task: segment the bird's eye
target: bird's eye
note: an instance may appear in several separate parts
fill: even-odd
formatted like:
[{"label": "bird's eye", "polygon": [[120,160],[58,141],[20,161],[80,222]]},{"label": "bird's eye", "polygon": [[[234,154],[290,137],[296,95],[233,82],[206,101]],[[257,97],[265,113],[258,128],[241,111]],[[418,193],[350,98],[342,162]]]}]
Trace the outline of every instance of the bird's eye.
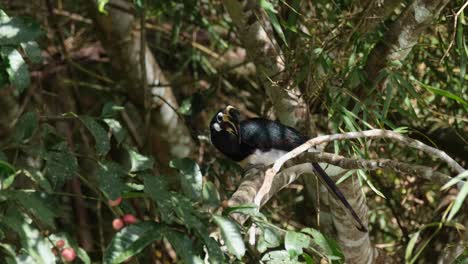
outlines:
[{"label": "bird's eye", "polygon": [[222,121],[223,123],[223,112],[222,114],[221,112],[217,114],[216,118],[217,122],[221,123]]}]

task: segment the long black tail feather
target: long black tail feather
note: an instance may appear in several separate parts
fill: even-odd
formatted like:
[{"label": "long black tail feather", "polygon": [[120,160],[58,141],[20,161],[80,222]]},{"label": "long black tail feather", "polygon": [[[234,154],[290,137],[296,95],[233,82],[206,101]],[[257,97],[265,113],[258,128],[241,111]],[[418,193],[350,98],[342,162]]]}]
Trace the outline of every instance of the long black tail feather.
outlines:
[{"label": "long black tail feather", "polygon": [[353,217],[358,224],[357,229],[363,232],[368,232],[367,228],[366,228],[357,214],[352,207],[348,202],[342,193],[339,189],[334,182],[321,167],[318,163],[311,163],[318,174],[337,198],[338,198]]}]

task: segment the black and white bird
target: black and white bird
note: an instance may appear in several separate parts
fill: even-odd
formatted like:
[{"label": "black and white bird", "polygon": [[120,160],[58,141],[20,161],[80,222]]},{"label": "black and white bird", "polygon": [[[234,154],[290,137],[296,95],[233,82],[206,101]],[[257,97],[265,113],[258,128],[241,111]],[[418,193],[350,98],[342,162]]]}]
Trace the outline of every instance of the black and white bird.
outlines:
[{"label": "black and white bird", "polygon": [[[239,111],[235,108],[231,106],[227,106],[226,108],[219,110],[211,120],[210,125],[211,142],[217,149],[230,159],[244,164],[257,165],[271,165],[283,155],[306,142],[308,138],[302,135],[293,128],[274,121],[263,118],[253,118],[241,121]],[[315,171],[322,179],[333,193],[343,204],[358,224],[357,228],[363,232],[367,232],[367,230],[356,213],[333,181],[320,166],[318,163],[312,163]]]}]

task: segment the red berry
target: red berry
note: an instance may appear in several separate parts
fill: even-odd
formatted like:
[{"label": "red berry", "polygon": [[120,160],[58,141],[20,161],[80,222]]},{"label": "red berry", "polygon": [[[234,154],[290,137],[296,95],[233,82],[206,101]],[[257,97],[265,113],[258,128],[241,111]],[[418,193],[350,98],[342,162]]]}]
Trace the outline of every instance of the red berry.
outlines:
[{"label": "red berry", "polygon": [[138,220],[134,215],[130,214],[127,214],[122,217],[122,218],[126,225],[127,223],[128,225],[136,223]]},{"label": "red berry", "polygon": [[65,243],[65,241],[61,239],[62,240],[58,240],[56,243],[56,245],[59,249],[60,248],[64,247]]},{"label": "red berry", "polygon": [[54,246],[53,248],[52,246],[51,251],[55,256],[58,256],[58,252],[56,248]]},{"label": "red berry", "polygon": [[61,251],[61,254],[65,261],[70,262],[71,262],[76,258],[76,254],[74,249],[72,248],[66,248]]},{"label": "red berry", "polygon": [[124,225],[124,223],[121,218],[117,218],[113,220],[112,225],[115,230],[120,230]]},{"label": "red berry", "polygon": [[108,200],[108,204],[113,207],[116,206],[118,206],[122,201],[122,197],[119,197],[115,200]]}]

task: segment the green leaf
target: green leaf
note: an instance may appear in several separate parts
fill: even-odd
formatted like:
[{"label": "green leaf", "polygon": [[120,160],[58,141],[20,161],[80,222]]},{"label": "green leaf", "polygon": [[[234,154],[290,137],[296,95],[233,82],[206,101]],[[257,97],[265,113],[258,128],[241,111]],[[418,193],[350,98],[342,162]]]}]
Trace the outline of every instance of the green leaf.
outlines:
[{"label": "green leaf", "polygon": [[462,98],[446,90],[439,89],[423,83],[417,80],[415,80],[420,86],[428,91],[438,95],[440,95],[453,100],[457,101],[457,102],[466,106],[468,106],[468,102],[467,102]]},{"label": "green leaf", "polygon": [[387,116],[388,110],[393,97],[393,87],[396,83],[394,80],[394,78],[390,78],[386,86],[386,96],[384,104],[384,106],[382,115],[385,119]]},{"label": "green leaf", "polygon": [[463,204],[464,200],[465,200],[467,195],[468,195],[468,182],[465,182],[463,186],[458,194],[447,218],[448,221],[451,221],[456,214],[460,209]]},{"label": "green leaf", "polygon": [[445,190],[449,188],[458,183],[463,182],[464,179],[468,179],[468,170],[466,170],[455,177],[450,179],[442,188],[441,186],[441,190]]},{"label": "green leaf", "polygon": [[130,172],[135,172],[147,170],[152,170],[153,168],[153,164],[154,162],[152,157],[147,157],[143,155],[142,155],[135,151],[131,149],[127,149],[130,159],[131,167]]},{"label": "green leaf", "polygon": [[322,249],[325,254],[330,260],[333,259],[337,260],[339,259],[344,260],[344,256],[337,242],[327,237],[316,229],[308,228],[306,228],[301,230],[301,232],[306,233],[312,236],[314,242]]},{"label": "green leaf", "polygon": [[192,97],[187,97],[189,98],[186,98],[182,101],[180,106],[179,108],[179,112],[184,115],[191,115],[192,113]]},{"label": "green leaf", "polygon": [[7,189],[13,182],[16,177],[15,171],[16,172],[14,166],[5,161],[1,160],[0,161],[0,190]]},{"label": "green leaf", "polygon": [[23,170],[24,174],[33,181],[37,183],[43,189],[48,193],[50,193],[54,190],[53,189],[49,182],[42,172],[42,171],[35,169],[31,169],[27,170]]},{"label": "green leaf", "polygon": [[92,117],[86,116],[81,116],[80,119],[83,123],[86,126],[93,136],[95,140],[96,147],[96,151],[99,156],[105,155],[110,149],[110,144],[109,139],[107,135],[107,133],[102,126],[95,121]]},{"label": "green leaf", "polygon": [[163,176],[146,175],[144,178],[144,192],[150,196],[154,202],[156,202],[159,208],[161,217],[163,222],[167,223],[171,223],[174,219],[174,214],[172,208],[171,195],[167,189],[167,184]]},{"label": "green leaf", "polygon": [[182,263],[193,264],[199,264],[204,263],[199,256],[195,255],[192,245],[193,243],[188,236],[180,232],[169,229],[165,229],[164,232],[164,237],[170,242],[172,246],[175,250]]},{"label": "green leaf", "polygon": [[293,264],[300,263],[297,259],[297,257],[293,258],[291,258],[287,250],[278,250],[276,251],[271,251],[264,255],[261,260],[265,263],[272,264]]},{"label": "green leaf", "polygon": [[33,63],[41,63],[42,61],[42,57],[40,48],[36,41],[27,41],[29,42],[25,42],[21,43],[21,46],[26,55],[30,60]]},{"label": "green leaf", "polygon": [[0,21],[0,46],[7,45],[18,45],[23,42],[27,42],[32,41],[39,37],[43,33],[38,23],[29,18],[22,18],[18,17],[8,18],[3,17]]},{"label": "green leaf", "polygon": [[266,217],[258,210],[258,206],[253,203],[245,203],[247,204],[236,205],[238,206],[229,207],[224,210],[224,213],[228,215],[235,213],[239,213],[244,214],[249,216],[266,220]]},{"label": "green leaf", "polygon": [[112,133],[117,141],[118,145],[119,143],[120,145],[125,138],[126,133],[124,129],[121,125],[120,122],[115,119],[104,118],[103,120],[107,125],[110,129]]},{"label": "green leaf", "polygon": [[51,206],[51,202],[47,198],[46,194],[33,191],[15,191],[12,195],[21,205],[23,207],[28,211],[35,216],[36,219],[44,223],[50,227],[54,228],[55,224],[54,219],[56,215]]},{"label": "green leaf", "polygon": [[112,102],[106,102],[104,106],[103,107],[100,117],[103,118],[109,118],[113,119],[117,117],[118,112],[119,112],[125,109],[124,107],[116,104]]},{"label": "green leaf", "polygon": [[225,217],[214,215],[213,219],[221,229],[221,233],[224,241],[230,253],[234,254],[240,260],[244,255],[246,250],[244,242],[241,234],[235,223]]},{"label": "green leaf", "polygon": [[368,179],[367,175],[363,170],[359,169],[360,170],[356,170],[357,173],[367,184],[376,194],[385,199],[386,199],[385,195],[373,185],[373,183]]},{"label": "green leaf", "polygon": [[203,190],[202,194],[203,196],[203,200],[209,205],[213,207],[219,206],[220,202],[220,196],[217,190],[215,185],[211,182],[210,181],[206,181],[203,185]]},{"label": "green leaf", "polygon": [[303,253],[303,248],[305,248],[309,247],[310,242],[311,238],[307,235],[302,233],[292,231],[288,231],[286,234],[285,239],[285,249],[289,252],[291,253],[291,251],[297,253],[294,255],[299,255]]},{"label": "green leaf", "polygon": [[281,237],[277,230],[274,228],[268,225],[260,224],[262,223],[257,223],[258,226],[262,229],[262,233],[257,243],[257,248],[261,253],[265,252],[268,248],[274,248],[280,246],[281,242]]},{"label": "green leaf", "polygon": [[286,46],[288,46],[285,35],[280,24],[276,15],[277,12],[272,4],[267,0],[260,0],[260,7],[264,9],[267,14],[274,29]]},{"label": "green leaf", "polygon": [[417,231],[417,232],[411,235],[411,238],[407,246],[405,253],[405,263],[412,263],[411,259],[413,250],[414,250],[416,243],[418,240],[420,235],[420,231]]},{"label": "green leaf", "polygon": [[106,4],[110,1],[108,0],[97,0],[98,4],[98,11],[102,13],[107,15],[108,13],[105,9]]},{"label": "green leaf", "polygon": [[14,138],[16,142],[23,142],[31,138],[36,130],[38,125],[38,121],[37,116],[35,112],[28,112],[21,116],[21,117],[16,125],[15,130]]},{"label": "green leaf", "polygon": [[0,54],[8,60],[9,67],[6,69],[10,83],[17,88],[20,93],[24,91],[30,84],[30,76],[27,64],[26,63],[19,52],[15,49],[11,47],[0,47]]},{"label": "green leaf", "polygon": [[105,161],[99,164],[98,173],[97,171],[99,185],[100,189],[107,195],[109,199],[114,200],[121,196],[123,192],[129,189],[125,184],[122,178],[126,174],[124,170],[120,166],[120,165],[114,162],[110,161]]},{"label": "green leaf", "polygon": [[[4,243],[0,243],[0,247],[2,250],[2,251],[6,253],[10,256],[14,258],[15,257],[16,257],[15,247],[12,245]],[[3,238],[2,239],[3,241]]]},{"label": "green leaf", "polygon": [[181,182],[182,188],[185,194],[193,200],[197,200],[201,197],[202,191],[202,174],[198,164],[194,161],[188,158],[182,158],[180,159],[175,159],[170,162],[170,167],[178,169],[181,174]]},{"label": "green leaf", "polygon": [[68,149],[67,144],[63,142],[53,147],[53,148],[45,154],[44,159],[47,161],[46,166],[45,174],[53,184],[57,186],[61,186],[65,181],[74,178],[78,167],[78,163],[76,158]]},{"label": "green leaf", "polygon": [[157,224],[153,222],[140,222],[138,223],[127,226],[116,234],[110,243],[104,254],[104,263],[109,264],[120,263],[137,254],[140,252],[154,241],[162,239],[161,227]]}]

